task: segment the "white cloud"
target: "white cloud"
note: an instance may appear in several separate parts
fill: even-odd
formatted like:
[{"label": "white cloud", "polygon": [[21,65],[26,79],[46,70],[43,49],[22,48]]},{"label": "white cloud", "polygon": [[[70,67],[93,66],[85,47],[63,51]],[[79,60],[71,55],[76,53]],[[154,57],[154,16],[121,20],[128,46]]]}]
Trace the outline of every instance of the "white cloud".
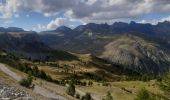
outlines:
[{"label": "white cloud", "polygon": [[49,30],[54,29],[55,29],[60,26],[68,26],[74,21],[68,18],[64,18],[60,17],[61,18],[55,18],[57,19],[53,20],[50,22],[49,23],[47,26],[47,29],[51,29]]},{"label": "white cloud", "polygon": [[86,4],[90,5],[94,4],[97,0],[87,0],[86,2],[84,1]]},{"label": "white cloud", "polygon": [[51,13],[44,13],[44,16],[47,17],[54,16],[58,14],[59,13],[53,13],[55,12]]},{"label": "white cloud", "polygon": [[165,17],[160,19],[156,19],[146,20],[142,20],[138,22],[140,23],[150,23],[154,25],[158,24],[159,22],[170,21],[170,16]]},{"label": "white cloud", "polygon": [[74,0],[70,1],[66,0],[8,0],[8,2],[6,4],[0,5],[0,13],[2,14],[1,18],[7,18],[11,17],[14,13],[21,12],[25,12],[23,11],[30,12],[36,12],[44,14],[46,16],[48,16],[58,14],[56,13],[62,10],[65,10],[75,6],[76,4],[76,2],[80,1],[78,0]]},{"label": "white cloud", "polygon": [[66,26],[71,28],[75,28],[75,27],[80,24],[83,25],[87,23],[82,22],[84,21],[79,20],[66,17],[59,17],[55,19],[50,21],[47,25],[47,29],[52,30],[57,28],[61,26]]},{"label": "white cloud", "polygon": [[150,20],[142,20],[137,23],[143,23],[143,24],[147,23],[151,23],[151,24],[155,25],[159,22],[161,21],[157,19],[154,19]]},{"label": "white cloud", "polygon": [[163,18],[159,21],[161,22],[166,21],[170,21],[170,16]]},{"label": "white cloud", "polygon": [[39,31],[37,32],[43,31],[47,29],[45,25],[40,24],[36,24],[38,25],[34,26],[32,30],[35,31]]},{"label": "white cloud", "polygon": [[67,18],[56,18],[56,19],[51,21],[47,26],[47,29],[54,29],[58,27],[63,25],[67,25],[69,21]]},{"label": "white cloud", "polygon": [[[52,16],[57,14],[60,12],[64,12],[66,16],[72,19],[78,19],[85,22],[93,22],[104,21],[109,22],[113,20],[121,19],[119,20],[126,19],[124,20],[131,19],[137,19],[149,13],[170,12],[170,0],[8,0],[8,3],[4,5],[0,6],[0,13],[2,14],[1,18],[8,18],[12,16],[14,14],[20,12],[36,12],[41,13],[45,16]],[[54,26],[55,21],[51,23],[51,27]]]},{"label": "white cloud", "polygon": [[7,18],[12,17],[12,16],[15,12],[19,11],[19,8],[18,7],[23,4],[20,2],[18,1],[20,0],[8,0],[10,1],[5,4],[1,5],[0,6],[0,12],[2,15],[0,18]]}]

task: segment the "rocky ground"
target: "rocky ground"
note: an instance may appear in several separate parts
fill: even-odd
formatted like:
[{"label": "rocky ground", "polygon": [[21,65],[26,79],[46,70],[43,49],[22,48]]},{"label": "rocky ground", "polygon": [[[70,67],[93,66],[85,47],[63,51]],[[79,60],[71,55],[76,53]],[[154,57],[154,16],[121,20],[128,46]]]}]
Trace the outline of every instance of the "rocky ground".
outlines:
[{"label": "rocky ground", "polygon": [[15,100],[23,100],[24,97],[24,100],[33,100],[33,98],[29,96],[29,94],[23,90],[19,89],[20,88],[10,86],[5,84],[0,83],[0,100],[2,99],[3,100],[3,99],[8,100],[12,100],[10,99]]}]

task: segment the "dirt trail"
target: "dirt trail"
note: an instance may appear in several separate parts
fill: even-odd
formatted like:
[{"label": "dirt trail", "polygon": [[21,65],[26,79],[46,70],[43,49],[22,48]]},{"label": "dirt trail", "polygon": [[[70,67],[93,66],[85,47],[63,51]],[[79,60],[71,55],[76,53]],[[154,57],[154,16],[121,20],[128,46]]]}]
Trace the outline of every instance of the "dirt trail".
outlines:
[{"label": "dirt trail", "polygon": [[[53,99],[58,100],[67,100],[67,99],[59,95],[57,95],[53,93],[52,93],[46,89],[40,86],[36,85],[33,91],[36,93],[41,95],[50,99],[51,99],[55,100]],[[22,77],[8,68],[7,66],[6,68],[6,65],[0,63],[0,70],[2,71],[16,80],[19,81],[23,78]]]},{"label": "dirt trail", "polygon": [[19,81],[22,79],[21,76],[18,75],[12,71],[3,64],[0,64],[0,70],[7,74],[16,80]]}]

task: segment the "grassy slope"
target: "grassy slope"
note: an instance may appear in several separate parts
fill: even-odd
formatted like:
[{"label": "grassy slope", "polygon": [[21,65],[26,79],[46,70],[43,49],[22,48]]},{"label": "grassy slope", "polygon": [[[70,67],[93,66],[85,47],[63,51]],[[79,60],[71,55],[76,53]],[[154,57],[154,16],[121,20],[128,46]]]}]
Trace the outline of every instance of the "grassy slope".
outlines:
[{"label": "grassy slope", "polygon": [[[54,84],[43,80],[38,78],[34,78],[33,83],[42,87],[53,93],[58,94],[65,97],[69,100],[75,100],[75,99],[67,95],[65,91],[66,91],[66,87]],[[11,78],[11,77],[0,71],[0,76],[3,76],[1,77],[0,78],[1,81],[3,79],[6,84],[8,84],[12,86],[16,86],[17,87],[25,90],[34,97],[37,99],[35,100],[49,100],[46,98],[36,94],[29,89],[27,89],[19,85],[19,83],[15,80]],[[19,75],[23,77],[27,77],[27,74],[26,74],[15,69],[9,66],[7,66],[8,68]]]},{"label": "grassy slope", "polygon": [[[139,90],[142,88],[145,88],[152,93],[157,94],[163,94],[163,93],[156,84],[155,81],[146,82],[136,81],[124,81],[120,82],[113,82],[112,81],[111,86],[105,87],[107,86],[102,86],[102,84],[100,83],[95,83],[95,85],[88,87],[79,87],[80,90],[91,93],[93,95],[94,95],[99,98],[104,98],[105,94],[106,96],[107,91],[110,91],[112,95],[115,100],[134,100],[134,98],[135,98],[138,91]],[[133,93],[129,93],[121,89],[124,88],[127,90],[133,91],[131,92]],[[99,84],[101,85],[98,85]]]},{"label": "grassy slope", "polygon": [[[132,100],[135,98],[138,91],[139,90],[144,87],[152,93],[157,94],[163,94],[163,93],[156,84],[156,82],[154,81],[147,82],[137,81],[123,81],[121,82],[111,82],[111,87],[102,86],[102,83],[94,82],[94,85],[92,86],[85,86],[80,87],[78,86],[77,88],[84,92],[88,92],[92,94],[94,96],[99,98],[103,98],[107,92],[108,91],[110,91],[115,99],[118,100]],[[55,79],[61,79],[69,76],[73,74],[69,73],[61,72],[62,68],[52,67],[48,65],[38,64],[36,65],[38,65],[40,69],[42,69],[48,73]],[[61,64],[59,65],[65,64],[70,65],[70,66],[75,64],[75,65],[80,67],[71,69],[69,70],[77,71],[75,70],[80,70],[79,68],[81,68],[82,73],[83,72],[93,72],[96,70],[102,69],[102,68],[94,66],[93,65],[89,66],[88,67],[83,65],[83,64],[79,62],[81,61],[77,61],[73,60],[75,61],[58,61],[57,63]],[[77,55],[82,62],[87,62],[92,61],[92,60],[93,57],[89,55]],[[101,65],[103,64],[100,60],[96,59],[93,59],[97,64]],[[132,91],[132,93],[129,93],[121,89],[124,88],[128,90]],[[88,83],[88,80],[81,80],[83,81],[87,81]],[[105,68],[103,65],[103,69],[105,69],[106,65]],[[53,63],[55,63],[54,61]],[[98,85],[99,84],[101,85]],[[49,87],[50,89],[50,86]]]},{"label": "grassy slope", "polygon": [[[45,100],[45,98],[39,95],[33,93],[32,90],[24,88],[25,87],[20,86],[18,82],[6,74],[4,72],[0,71],[0,83],[3,84],[13,87],[18,88],[18,89],[26,91],[27,93],[38,100]],[[13,70],[15,70],[14,68]],[[18,72],[17,70],[16,72]]]},{"label": "grassy slope", "polygon": [[[155,82],[155,81],[146,82],[136,81],[124,81],[120,82],[111,82],[111,87],[102,86],[102,83],[94,82],[94,85],[92,86],[80,87],[76,87],[80,90],[84,92],[88,92],[95,96],[95,97],[102,98],[104,97],[108,90],[109,91],[110,91],[113,96],[116,100],[133,100],[136,96],[137,91],[142,88],[144,87],[152,93],[157,94],[161,94],[163,93],[158,87]],[[49,90],[53,92],[67,97],[71,99],[69,100],[73,100],[73,98],[68,97],[65,93],[66,88],[61,86],[55,85],[54,84],[38,79],[34,80],[35,83],[40,85]],[[1,72],[0,71],[0,75],[3,77],[0,77],[1,81],[3,79],[4,81],[9,83],[13,85],[16,84],[14,85],[19,84],[16,81],[9,77],[5,74]],[[25,74],[16,70],[12,68],[9,68],[20,75],[25,76]],[[124,88],[128,90],[132,90],[132,94],[125,91],[120,88]],[[16,86],[20,87],[19,85]],[[35,95],[34,93],[33,95]],[[98,85],[99,84],[101,85]],[[59,90],[61,91],[58,91]]]},{"label": "grassy slope", "polygon": [[[100,98],[104,97],[107,92],[107,91],[111,91],[111,92],[113,96],[116,100],[133,100],[135,97],[138,90],[144,87],[151,92],[157,94],[162,94],[162,91],[156,86],[154,81],[149,82],[131,81],[127,82],[121,81],[123,82],[111,82],[111,87],[101,86],[101,83],[96,83],[96,81],[92,87],[85,86],[87,87],[77,87],[84,92],[89,92],[96,97]],[[89,71],[94,72],[94,70],[99,70],[103,69],[104,71],[106,66],[102,66],[104,67],[102,68],[98,66],[94,66],[95,64],[90,64],[90,66],[85,66],[84,67],[83,62],[88,62],[96,60],[94,62],[100,65],[103,63],[98,59],[95,59],[92,56],[88,55],[76,55],[79,56],[80,61],[75,60],[73,61],[59,61],[59,63],[64,64],[77,64],[75,65],[81,67],[81,70],[84,71],[91,72]],[[66,93],[65,92],[65,87],[61,87],[57,85],[55,85],[51,83],[38,79],[34,81],[36,82],[34,83],[41,85],[45,88],[49,90],[58,94],[63,95],[67,97]],[[52,67],[48,65],[44,66],[44,64],[41,64],[29,62],[30,63],[38,65],[39,68],[42,69],[47,72],[51,75],[52,75],[52,77],[57,79],[65,77],[65,73],[61,72],[59,74],[56,70],[60,69],[54,66]],[[23,76],[25,76],[25,74],[15,69],[11,68],[13,71]],[[132,94],[125,91],[120,88],[124,88],[128,90],[132,90]],[[28,62],[27,60],[23,60],[23,62]],[[73,70],[78,69],[80,68],[74,68],[76,69],[71,69]],[[100,84],[100,86],[97,85]],[[68,75],[70,75],[69,73]]]},{"label": "grassy slope", "polygon": [[[29,63],[33,65],[37,65],[38,67],[46,72],[50,75],[55,79],[61,79],[69,77],[74,74],[76,74],[80,76],[81,77],[83,77],[84,73],[90,73],[96,76],[102,78],[102,72],[105,77],[103,79],[109,80],[112,79],[112,81],[120,80],[121,77],[120,73],[112,73],[111,71],[115,70],[111,68],[113,68],[113,67],[105,62],[95,57],[88,54],[84,54],[86,55],[76,55],[79,59],[80,60],[76,60],[68,61],[58,60],[50,62],[49,60],[49,62],[38,64],[40,63],[33,63],[29,61],[25,60],[22,62],[26,62]],[[58,65],[60,66],[57,66]]]}]

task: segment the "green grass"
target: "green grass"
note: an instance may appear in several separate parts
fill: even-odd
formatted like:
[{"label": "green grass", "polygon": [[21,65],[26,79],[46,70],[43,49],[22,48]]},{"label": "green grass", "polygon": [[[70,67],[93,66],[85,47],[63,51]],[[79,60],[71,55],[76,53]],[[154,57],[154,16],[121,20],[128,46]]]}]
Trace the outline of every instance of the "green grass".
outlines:
[{"label": "green grass", "polygon": [[[134,100],[135,97],[136,99],[136,95],[138,91],[142,88],[145,88],[150,92],[157,95],[158,94],[163,94],[163,91],[160,90],[158,86],[157,86],[155,81],[146,82],[136,81],[123,81],[121,82],[111,82],[111,88],[110,86],[106,87],[107,86],[102,86],[102,84],[98,85],[100,83],[96,83],[92,86],[88,87],[79,87],[79,89],[85,92],[88,92],[92,94],[92,96],[97,96],[95,97],[103,98],[106,94],[109,90],[110,91],[112,95],[115,100]],[[132,91],[132,93],[130,93],[122,89],[123,88],[125,88],[127,90]]]}]

